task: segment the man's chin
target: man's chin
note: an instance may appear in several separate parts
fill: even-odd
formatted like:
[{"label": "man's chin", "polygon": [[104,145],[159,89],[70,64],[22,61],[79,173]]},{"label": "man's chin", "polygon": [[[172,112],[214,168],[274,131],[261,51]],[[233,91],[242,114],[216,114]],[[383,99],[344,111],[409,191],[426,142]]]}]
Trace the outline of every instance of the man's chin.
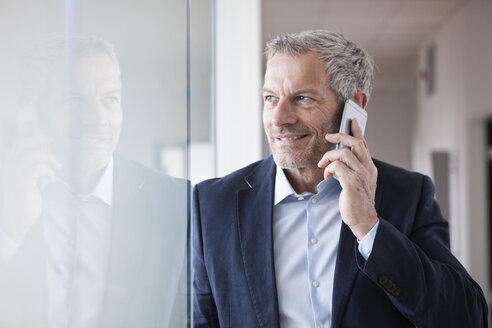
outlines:
[{"label": "man's chin", "polygon": [[273,157],[276,164],[277,165],[283,169],[300,169],[309,166],[309,162],[305,159],[301,158],[294,158],[287,156],[279,155],[275,155],[274,153]]},{"label": "man's chin", "polygon": [[89,154],[85,155],[78,153],[80,154],[73,155],[68,158],[65,158],[63,165],[71,175],[84,175],[90,172],[95,172],[102,171],[107,165],[111,159],[112,154],[98,154],[98,156],[94,156],[97,154]]}]

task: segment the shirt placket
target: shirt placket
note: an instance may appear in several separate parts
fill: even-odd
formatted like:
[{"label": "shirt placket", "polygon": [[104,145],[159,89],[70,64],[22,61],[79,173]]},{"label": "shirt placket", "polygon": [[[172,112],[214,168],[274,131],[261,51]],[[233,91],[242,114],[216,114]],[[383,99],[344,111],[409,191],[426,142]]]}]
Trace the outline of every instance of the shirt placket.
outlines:
[{"label": "shirt placket", "polygon": [[74,262],[76,255],[76,249],[77,245],[76,238],[77,223],[80,212],[72,199],[68,199],[66,203],[60,206],[62,212],[55,212],[51,218],[51,228],[48,228],[47,235],[47,239],[49,244],[50,254],[49,267],[51,279],[49,281],[50,286],[49,290],[50,296],[49,298],[51,323],[53,327],[69,327],[70,316],[71,298],[73,287]]},{"label": "shirt placket", "polygon": [[306,203],[306,209],[305,207],[307,221],[306,219],[307,227],[306,231],[307,233],[307,256],[308,278],[309,292],[310,296],[314,322],[318,322],[317,317],[317,296],[318,288],[320,284],[319,277],[315,277],[316,255],[316,247],[318,240],[315,234],[316,228],[316,222],[313,211],[313,206],[317,203],[317,199],[316,195],[311,195]]},{"label": "shirt placket", "polygon": [[323,293],[323,288],[322,284],[326,284],[329,282],[321,281],[319,274],[322,270],[325,263],[321,263],[320,258],[322,258],[320,253],[321,251],[320,247],[322,242],[319,235],[320,231],[320,217],[321,213],[318,211],[319,203],[326,193],[322,190],[317,194],[312,195],[306,205],[307,229],[307,234],[306,238],[307,242],[308,262],[308,281],[313,314],[313,318],[316,328],[327,328],[329,325],[326,319],[326,304],[321,304],[319,293]]}]

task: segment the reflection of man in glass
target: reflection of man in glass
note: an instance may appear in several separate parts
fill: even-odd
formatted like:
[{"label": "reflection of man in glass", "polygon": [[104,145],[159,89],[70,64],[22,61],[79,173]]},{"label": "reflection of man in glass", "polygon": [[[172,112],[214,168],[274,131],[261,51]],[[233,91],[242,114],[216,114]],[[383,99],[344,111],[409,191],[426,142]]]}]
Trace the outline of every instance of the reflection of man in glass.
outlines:
[{"label": "reflection of man in glass", "polygon": [[185,317],[184,304],[177,304],[178,282],[183,268],[186,238],[186,185],[114,154],[122,127],[121,82],[118,61],[112,46],[100,38],[81,36],[49,42],[44,58],[35,61],[25,102],[27,108],[19,122],[20,136],[2,166],[2,193],[0,219],[0,326],[59,327],[167,327],[172,315]]}]

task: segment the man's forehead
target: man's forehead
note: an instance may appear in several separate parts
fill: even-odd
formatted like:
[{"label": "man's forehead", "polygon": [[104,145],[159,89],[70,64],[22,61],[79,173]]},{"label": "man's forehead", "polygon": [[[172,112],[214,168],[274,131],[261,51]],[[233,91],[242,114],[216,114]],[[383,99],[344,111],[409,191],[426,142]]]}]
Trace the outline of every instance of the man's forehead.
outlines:
[{"label": "man's forehead", "polygon": [[[55,96],[56,98],[65,99],[68,97],[73,97],[90,98],[99,97],[112,94],[113,95],[121,95],[121,91],[122,89],[120,80],[113,80],[110,79],[106,80],[101,80],[96,83],[93,81],[84,81],[84,83],[68,83],[61,85],[57,83],[51,88],[52,90],[51,95]],[[56,87],[57,84],[60,87]]]},{"label": "man's forehead", "polygon": [[66,91],[68,94],[82,96],[88,96],[88,97],[105,95],[110,94],[121,94],[121,85],[114,83],[108,83],[106,84],[102,83],[97,85],[93,84],[87,84],[84,86],[76,86],[78,85],[70,86]]},{"label": "man's forehead", "polygon": [[329,78],[326,72],[323,62],[316,53],[308,53],[296,56],[286,54],[276,54],[269,61],[265,75],[264,89],[270,89],[280,85],[287,86],[287,84],[290,88],[301,89],[309,88],[309,86],[316,86],[323,84],[329,83]]},{"label": "man's forehead", "polygon": [[102,53],[78,58],[74,58],[70,66],[73,73],[82,76],[119,76],[120,75],[118,67],[111,59],[108,55]]},{"label": "man's forehead", "polygon": [[280,61],[286,63],[303,63],[307,62],[319,64],[323,67],[324,63],[320,56],[319,52],[312,51],[308,51],[300,54],[296,54],[286,53],[279,52],[274,55],[268,60],[267,67],[271,64],[276,63]]},{"label": "man's forehead", "polygon": [[303,54],[299,55],[281,54],[277,54],[272,57],[268,63],[266,73],[277,73],[281,72],[284,73],[297,74],[297,75],[302,73],[320,75],[326,75],[326,69],[324,63],[320,58],[318,54],[313,52]]},{"label": "man's forehead", "polygon": [[117,65],[106,55],[102,54],[100,55],[95,55],[79,58],[75,58],[70,64],[67,71],[66,70],[64,79],[67,83],[69,92],[73,93],[88,94],[98,93],[98,94],[121,90],[121,80],[119,71]]}]

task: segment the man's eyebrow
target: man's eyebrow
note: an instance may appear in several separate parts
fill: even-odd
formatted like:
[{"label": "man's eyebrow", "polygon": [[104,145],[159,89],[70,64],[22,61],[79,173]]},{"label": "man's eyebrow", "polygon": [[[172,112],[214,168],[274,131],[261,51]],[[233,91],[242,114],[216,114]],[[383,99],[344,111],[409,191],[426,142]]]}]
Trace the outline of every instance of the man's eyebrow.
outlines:
[{"label": "man's eyebrow", "polygon": [[264,93],[269,93],[273,94],[275,93],[271,90],[267,88],[263,88],[262,91]]},{"label": "man's eyebrow", "polygon": [[[310,93],[310,94],[319,95],[319,92],[315,89],[308,88],[306,89],[302,89],[294,91],[294,93],[292,94],[296,95]],[[276,93],[267,88],[263,88],[262,91],[264,93],[270,93],[274,94]]]},{"label": "man's eyebrow", "polygon": [[[78,97],[82,98],[86,97],[86,95],[82,93],[75,91],[69,91],[68,94],[68,96],[73,97]],[[111,89],[107,91],[104,92],[103,95],[113,94],[116,93],[121,94],[121,89],[117,88],[113,89]]]},{"label": "man's eyebrow", "polygon": [[296,90],[294,93],[294,95],[304,94],[308,93],[310,94],[319,95],[319,93],[316,89],[306,88],[308,89],[304,89]]},{"label": "man's eyebrow", "polygon": [[[319,95],[319,92],[315,89],[308,88],[306,89],[302,89],[294,91],[294,95],[304,94],[308,93],[312,94]],[[264,88],[262,89],[263,93],[270,93],[274,94],[276,93],[267,88]]]},{"label": "man's eyebrow", "polygon": [[118,89],[112,89],[103,93],[105,95],[116,93],[120,93],[119,94],[121,93],[121,89],[117,88]]}]

